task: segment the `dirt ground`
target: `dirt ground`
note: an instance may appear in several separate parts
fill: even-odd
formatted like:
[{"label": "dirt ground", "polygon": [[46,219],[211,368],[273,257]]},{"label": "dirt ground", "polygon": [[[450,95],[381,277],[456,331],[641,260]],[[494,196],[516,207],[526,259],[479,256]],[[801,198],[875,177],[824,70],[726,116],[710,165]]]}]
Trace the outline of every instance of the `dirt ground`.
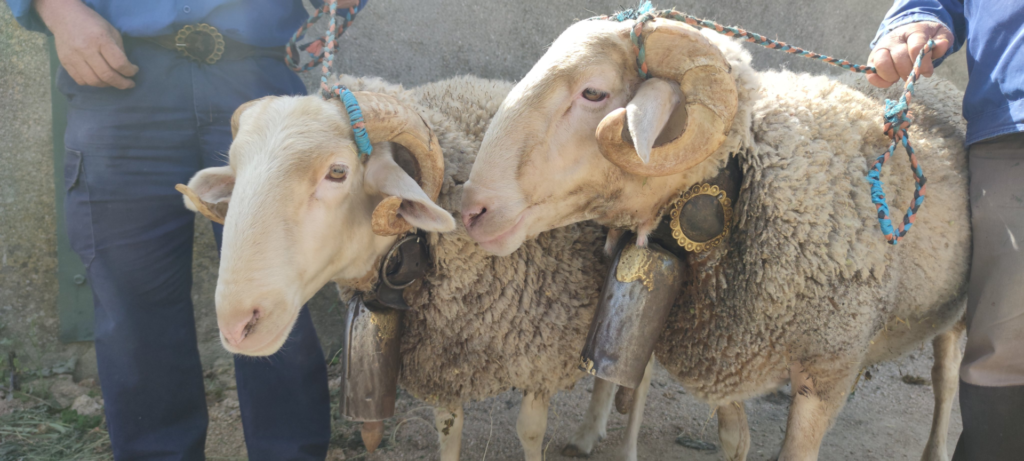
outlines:
[{"label": "dirt ground", "polygon": [[[928,437],[933,409],[933,396],[930,381],[932,355],[930,345],[899,360],[875,366],[869,369],[871,379],[862,379],[835,425],[825,438],[819,459],[823,461],[854,460],[919,460]],[[676,440],[681,436],[718,445],[717,423],[708,406],[689,395],[658,366],[647,402],[643,425],[639,437],[639,458],[645,460],[722,460],[721,451],[700,451],[682,446]],[[438,460],[432,409],[402,392],[399,397],[396,417],[386,423],[385,439],[380,450],[369,456],[362,447],[357,424],[336,419],[329,460],[362,459],[367,461]],[[523,460],[515,429],[521,393],[510,391],[499,396],[465,406],[462,460]],[[783,440],[789,399],[787,387],[778,393],[746,402],[752,440],[749,461],[773,460]],[[545,441],[545,460],[564,460],[559,452],[573,432],[588,404],[593,385],[592,377],[577,383],[572,391],[559,393],[553,398]],[[212,404],[207,454],[210,460],[246,459],[236,396],[229,389],[220,401]],[[590,459],[596,461],[621,460],[619,449],[625,431],[626,417],[613,411],[608,428],[608,437],[598,445]],[[961,430],[959,405],[955,404],[949,435],[950,454]],[[332,394],[336,403],[339,366],[331,367]]]},{"label": "dirt ground", "polygon": [[[919,460],[928,437],[934,405],[930,377],[932,354],[928,345],[901,359],[871,367],[824,441],[819,458],[824,461],[853,460]],[[92,379],[73,383],[70,374],[60,373],[25,383],[22,391],[5,397],[0,387],[0,460],[107,460],[112,457],[102,421],[99,388]],[[643,460],[721,460],[716,421],[708,406],[687,394],[664,370],[657,366],[639,437],[639,458]],[[337,410],[340,365],[328,367],[335,423],[328,460],[405,461],[438,459],[432,409],[400,390],[396,416],[385,423],[385,440],[372,456],[363,449],[358,424],[340,419]],[[462,460],[523,460],[515,428],[521,394],[511,390],[493,398],[465,406]],[[210,420],[206,454],[210,461],[247,459],[231,360],[223,358],[205,373]],[[752,440],[749,461],[773,461],[783,439],[789,400],[788,387],[778,392],[746,402]],[[594,381],[589,377],[579,382],[572,391],[559,393],[552,399],[545,441],[545,460],[565,460],[559,453],[581,419],[590,398]],[[590,459],[596,461],[622,460],[620,448],[626,427],[626,416],[613,412],[609,422],[607,439],[598,444]],[[948,441],[950,454],[961,430],[959,406],[955,403]],[[681,445],[684,440],[690,447],[703,445],[701,450]]]}]

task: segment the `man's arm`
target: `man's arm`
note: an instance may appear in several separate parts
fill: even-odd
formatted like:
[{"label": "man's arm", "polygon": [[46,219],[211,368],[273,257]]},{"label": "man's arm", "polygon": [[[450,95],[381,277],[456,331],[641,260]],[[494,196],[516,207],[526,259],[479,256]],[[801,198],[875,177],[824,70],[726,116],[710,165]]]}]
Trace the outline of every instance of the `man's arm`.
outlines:
[{"label": "man's arm", "polygon": [[125,54],[121,35],[110,23],[80,0],[7,0],[17,16],[16,8],[24,9],[26,3],[33,7],[38,16],[54,35],[58,59],[71,77],[80,85],[126,89],[134,87],[134,82],[130,79],[138,72],[138,67],[129,62]]},{"label": "man's arm", "polygon": [[32,7],[32,0],[5,0],[17,22],[23,27],[28,30],[38,32],[49,33],[49,32],[42,20]]},{"label": "man's arm", "polygon": [[873,50],[867,63],[876,67],[878,73],[867,75],[868,81],[876,86],[885,88],[900,80],[908,77],[919,53],[929,40],[934,40],[935,44],[930,57],[922,61],[921,74],[926,77],[931,77],[935,66],[947,55],[958,50],[966,40],[967,32],[962,0],[897,0],[884,19],[872,44]]}]

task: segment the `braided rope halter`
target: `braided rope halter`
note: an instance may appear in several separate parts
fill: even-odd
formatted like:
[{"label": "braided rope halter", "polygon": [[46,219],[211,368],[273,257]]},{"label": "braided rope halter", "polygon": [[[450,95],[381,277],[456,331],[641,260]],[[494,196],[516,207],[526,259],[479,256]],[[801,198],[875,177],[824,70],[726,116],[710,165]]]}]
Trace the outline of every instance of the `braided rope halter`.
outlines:
[{"label": "braided rope halter", "polygon": [[[906,81],[904,92],[898,101],[886,99],[883,131],[891,140],[887,150],[874,161],[866,178],[870,185],[871,198],[876,207],[880,229],[888,243],[895,245],[908,233],[924,200],[926,179],[917,159],[915,151],[910,144],[907,130],[913,122],[909,107],[920,72],[920,65],[923,57],[932,51],[935,41],[929,40],[916,59],[915,66]],[[874,74],[877,70],[871,66],[853,64],[848,61],[824,55],[786,44],[740,28],[723,25],[674,10],[654,10],[650,1],[644,1],[638,8],[625,10],[616,14],[599,16],[588,19],[622,22],[632,20],[636,22],[630,30],[630,37],[636,57],[638,73],[643,81],[650,77],[646,60],[644,24],[657,18],[683,22],[694,27],[712,30],[723,35],[742,38],[751,43],[818,61],[857,73]],[[893,227],[889,209],[880,176],[884,164],[894,152],[898,143],[903,145],[909,158],[916,186],[913,200],[898,228]]]},{"label": "braided rope halter", "polygon": [[[360,159],[372,155],[372,147],[365,129],[365,123],[357,100],[352,92],[342,84],[331,86],[327,83],[332,75],[333,60],[338,39],[352,23],[358,11],[358,7],[352,7],[343,11],[344,15],[340,16],[337,10],[337,0],[332,0],[321,8],[295,32],[286,47],[287,54],[285,61],[289,68],[298,74],[306,72],[321,64],[321,76],[320,95],[325,101],[337,97],[342,101],[349,116]],[[300,46],[296,43],[303,39],[308,28],[321,19],[325,14],[331,18],[325,36]],[[305,51],[312,60],[303,65],[299,64],[299,51]],[[341,25],[337,21],[338,16],[342,18]]]}]

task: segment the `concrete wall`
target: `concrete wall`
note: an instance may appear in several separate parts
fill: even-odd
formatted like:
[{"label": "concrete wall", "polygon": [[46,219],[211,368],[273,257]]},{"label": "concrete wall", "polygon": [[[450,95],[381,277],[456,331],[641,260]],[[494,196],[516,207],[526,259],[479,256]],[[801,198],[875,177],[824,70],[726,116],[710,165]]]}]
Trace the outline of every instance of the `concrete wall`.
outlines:
[{"label": "concrete wall", "polygon": [[[79,358],[77,374],[85,377],[95,372],[94,358],[89,344],[65,345],[57,341],[55,228],[52,174],[48,62],[43,36],[20,30],[6,8],[0,7],[0,326],[0,359],[12,348],[20,355],[23,368],[38,369],[72,357]],[[343,48],[335,68],[354,75],[375,75],[411,86],[460,74],[515,80],[522,77],[555,37],[576,20],[616,11],[624,2],[620,0],[507,1],[497,0],[374,0],[340,42]],[[657,2],[657,8],[675,7],[685,12],[745,28],[807,49],[863,63],[868,55],[868,45],[881,18],[891,4],[890,0],[839,1],[835,0],[726,0],[712,1],[680,0]],[[218,261],[207,222],[201,218],[197,224],[194,291],[201,350],[206,364],[225,355],[217,340],[212,298]],[[312,302],[314,317],[328,353],[336,351],[343,308],[331,289],[324,289]],[[787,69],[817,73],[838,72],[820,64],[750,45],[759,69]],[[939,74],[963,87],[966,83],[965,61],[962,54],[940,68]],[[304,78],[312,86],[319,77],[313,73]]]},{"label": "concrete wall", "polygon": [[17,26],[6,7],[0,7],[0,355],[0,362],[6,366],[7,352],[12,349],[16,351],[23,365],[50,362],[82,354],[88,348],[82,345],[64,346],[57,341],[58,323],[56,312],[56,247],[49,85],[49,63],[43,35],[27,33]]}]

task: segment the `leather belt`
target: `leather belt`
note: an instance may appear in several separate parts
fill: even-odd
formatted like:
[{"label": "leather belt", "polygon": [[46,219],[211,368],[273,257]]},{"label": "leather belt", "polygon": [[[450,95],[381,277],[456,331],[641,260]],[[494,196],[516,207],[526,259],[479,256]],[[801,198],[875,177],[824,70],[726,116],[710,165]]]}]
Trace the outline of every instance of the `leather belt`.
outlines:
[{"label": "leather belt", "polygon": [[148,42],[166,49],[176,51],[183,57],[199,63],[214,64],[221,60],[239,60],[251,57],[268,57],[284,61],[286,54],[284,46],[278,47],[259,47],[247,44],[225,37],[214,27],[204,23],[184,26],[174,35],[167,35],[148,37],[124,37],[127,39]]}]

